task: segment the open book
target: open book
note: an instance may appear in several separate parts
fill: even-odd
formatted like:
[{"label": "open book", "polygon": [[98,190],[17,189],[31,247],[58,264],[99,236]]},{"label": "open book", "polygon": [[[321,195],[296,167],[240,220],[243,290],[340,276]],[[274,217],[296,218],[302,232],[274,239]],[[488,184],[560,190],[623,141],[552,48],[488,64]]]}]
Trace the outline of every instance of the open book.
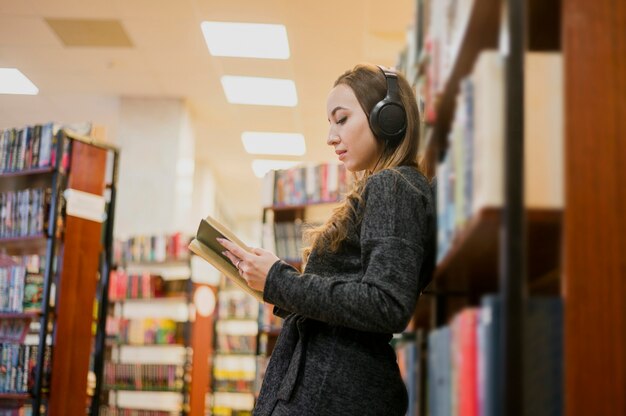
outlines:
[{"label": "open book", "polygon": [[253,296],[262,303],[263,301],[263,293],[248,286],[246,280],[241,277],[238,270],[222,252],[226,250],[216,239],[219,238],[224,238],[236,244],[246,251],[251,252],[251,249],[238,238],[230,231],[216,220],[209,216],[201,221],[195,237],[189,245],[189,249],[194,253],[208,262],[225,275],[243,290]]}]

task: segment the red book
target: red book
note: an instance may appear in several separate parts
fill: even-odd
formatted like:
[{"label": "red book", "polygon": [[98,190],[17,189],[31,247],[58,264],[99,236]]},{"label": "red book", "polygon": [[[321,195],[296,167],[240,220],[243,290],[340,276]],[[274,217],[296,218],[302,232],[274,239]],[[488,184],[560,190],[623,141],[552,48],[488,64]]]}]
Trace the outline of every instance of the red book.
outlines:
[{"label": "red book", "polygon": [[454,341],[456,345],[454,349],[456,355],[455,359],[457,378],[457,402],[459,415],[468,416],[479,416],[478,388],[478,365],[477,334],[478,308],[467,308],[460,312],[454,320]]}]

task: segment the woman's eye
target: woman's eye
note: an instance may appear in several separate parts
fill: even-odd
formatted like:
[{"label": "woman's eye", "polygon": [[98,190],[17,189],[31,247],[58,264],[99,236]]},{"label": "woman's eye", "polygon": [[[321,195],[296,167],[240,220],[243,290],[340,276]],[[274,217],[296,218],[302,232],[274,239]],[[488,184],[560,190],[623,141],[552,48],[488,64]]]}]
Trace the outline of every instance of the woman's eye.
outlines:
[{"label": "woman's eye", "polygon": [[337,121],[337,124],[344,124],[346,122],[347,118],[348,117],[343,117]]}]

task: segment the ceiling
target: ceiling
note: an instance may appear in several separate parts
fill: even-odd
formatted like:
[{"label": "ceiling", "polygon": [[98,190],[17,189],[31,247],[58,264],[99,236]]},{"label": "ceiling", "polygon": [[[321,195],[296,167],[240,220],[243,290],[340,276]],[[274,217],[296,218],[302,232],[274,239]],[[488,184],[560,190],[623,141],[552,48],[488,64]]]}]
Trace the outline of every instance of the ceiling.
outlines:
[{"label": "ceiling", "polygon": [[[405,43],[406,33],[414,12],[414,0],[389,0],[384,2],[369,0],[229,0],[14,0],[0,0],[0,67],[17,67],[40,88],[37,96],[0,95],[0,128],[52,121],[64,122],[91,121],[106,125],[112,142],[120,144],[116,137],[118,117],[115,101],[122,97],[170,97],[183,99],[191,114],[196,137],[196,163],[209,165],[216,177],[220,191],[232,206],[237,206],[235,216],[260,216],[260,180],[254,176],[250,165],[255,156],[245,153],[240,137],[243,131],[270,131],[303,133],[306,140],[307,154],[295,159],[320,162],[334,160],[334,154],[325,144],[327,129],[325,106],[327,92],[338,75],[358,62],[369,62],[393,66]],[[285,24],[288,34],[291,58],[284,61],[213,57],[209,54],[200,29],[200,23],[205,20]],[[298,95],[298,106],[293,108],[234,105],[227,103],[219,80],[222,75],[247,75],[294,79]],[[118,21],[128,36],[131,46],[122,38],[119,47],[66,46],[47,22],[53,19],[110,19]]]}]

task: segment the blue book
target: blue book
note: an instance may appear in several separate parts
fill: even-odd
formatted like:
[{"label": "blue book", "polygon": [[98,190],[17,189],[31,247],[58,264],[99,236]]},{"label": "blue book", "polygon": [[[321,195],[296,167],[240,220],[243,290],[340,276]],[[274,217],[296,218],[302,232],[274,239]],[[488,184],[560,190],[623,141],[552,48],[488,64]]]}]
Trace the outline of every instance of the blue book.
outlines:
[{"label": "blue book", "polygon": [[450,354],[451,332],[449,327],[445,326],[433,331],[429,334],[428,345],[428,399],[429,414],[432,416],[449,416],[451,412],[451,359]]}]

